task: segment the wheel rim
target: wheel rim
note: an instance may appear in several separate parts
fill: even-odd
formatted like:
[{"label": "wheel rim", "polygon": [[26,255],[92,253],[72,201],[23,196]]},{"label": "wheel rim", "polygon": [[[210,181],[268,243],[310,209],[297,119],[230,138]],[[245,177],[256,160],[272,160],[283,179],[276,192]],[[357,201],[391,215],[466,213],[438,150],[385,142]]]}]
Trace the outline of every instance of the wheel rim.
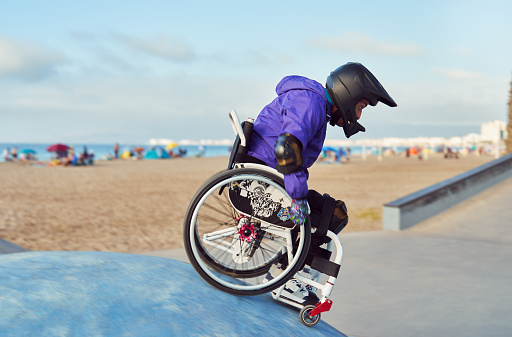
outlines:
[{"label": "wheel rim", "polygon": [[315,315],[317,316],[311,317],[310,318],[309,313],[316,307],[309,305],[311,306],[306,306],[301,312],[301,319],[304,324],[308,326],[310,326],[314,325],[318,323],[321,317],[320,318],[320,314]]},{"label": "wheel rim", "polygon": [[[254,222],[242,227],[234,221],[241,216],[245,216],[230,205],[229,199],[223,200],[214,197],[219,190],[229,184],[245,180],[255,180],[255,175],[243,174],[221,180],[207,190],[197,204],[192,215],[189,235],[191,239],[190,242],[195,259],[205,273],[215,281],[229,288],[248,291],[261,289],[263,281],[261,277],[280,256],[283,252],[282,246],[264,238],[259,242],[260,246],[257,250],[257,258],[251,257],[251,264],[247,263],[244,267],[231,265],[233,262],[229,260],[229,253],[222,251],[223,257],[219,257],[219,252],[203,244],[204,234],[208,234],[208,230],[203,231],[205,219],[214,222],[218,228],[224,226],[226,231],[223,235],[231,238],[234,250],[247,254],[256,242],[249,242],[247,238],[257,241],[256,235],[262,231],[282,230],[275,226],[271,228],[268,223],[260,222],[259,226]],[[295,253],[287,268],[284,272],[267,282],[264,286],[271,286],[287,275],[290,268],[292,268],[301,254]],[[283,187],[271,180],[258,175],[257,180],[269,185],[286,196],[287,195]],[[206,211],[203,215],[202,210],[212,209],[218,213],[220,209],[225,221],[219,221],[215,219]],[[302,252],[304,244],[304,238],[300,237],[296,252]],[[247,277],[244,273],[244,269],[250,276],[261,275],[256,277]],[[215,269],[211,268],[213,260],[217,264]],[[212,233],[218,233],[217,229],[211,229]],[[211,206],[214,201],[218,205],[215,207]],[[246,237],[240,230],[245,229]],[[230,272],[237,275],[227,276]],[[239,264],[245,257],[241,256]],[[213,196],[213,202],[208,200]],[[250,236],[247,230],[251,230]],[[199,254],[200,250],[203,256]],[[196,229],[201,226],[200,230]]]}]

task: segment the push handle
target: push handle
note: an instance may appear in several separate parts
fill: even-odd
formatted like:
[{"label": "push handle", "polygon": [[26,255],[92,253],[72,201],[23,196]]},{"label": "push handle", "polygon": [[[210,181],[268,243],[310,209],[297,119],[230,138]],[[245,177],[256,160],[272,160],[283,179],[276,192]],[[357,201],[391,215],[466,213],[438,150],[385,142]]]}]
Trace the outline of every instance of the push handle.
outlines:
[{"label": "push handle", "polygon": [[234,133],[239,136],[242,147],[246,147],[246,139],[236,112],[235,109],[231,110],[229,114],[230,120]]},{"label": "push handle", "polygon": [[[250,141],[252,133],[253,133],[254,125],[254,120],[250,118],[248,120],[242,123],[242,127],[245,140],[248,142]],[[240,150],[238,150],[244,154],[247,154],[248,148],[247,150],[247,146],[241,146]]]}]

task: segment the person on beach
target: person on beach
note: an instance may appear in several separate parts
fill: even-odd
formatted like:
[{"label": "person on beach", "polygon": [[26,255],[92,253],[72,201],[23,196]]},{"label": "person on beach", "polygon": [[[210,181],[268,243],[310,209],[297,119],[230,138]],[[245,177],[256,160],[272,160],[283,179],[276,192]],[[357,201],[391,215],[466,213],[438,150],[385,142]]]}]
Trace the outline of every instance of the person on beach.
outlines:
[{"label": "person on beach", "polygon": [[5,162],[11,161],[10,154],[10,149],[8,148],[6,148],[4,149],[2,154]]},{"label": "person on beach", "polygon": [[[248,144],[248,155],[258,162],[273,167],[284,175],[285,189],[292,199],[290,218],[295,224],[303,224],[309,211],[308,198],[309,193],[307,181],[309,176],[308,170],[321,154],[326,134],[327,124],[342,127],[347,138],[359,132],[364,132],[365,128],[358,123],[363,111],[368,105],[375,106],[379,101],[391,107],[398,106],[372,73],[360,63],[347,63],[333,71],[327,78],[325,87],[316,81],[300,76],[287,76],[280,81],[276,88],[277,97],[260,112],[254,123],[254,130]],[[309,291],[300,281],[293,279],[288,281],[282,294],[301,305],[318,303],[318,299],[313,291]],[[266,279],[274,277],[270,271]],[[304,268],[303,273],[309,271]]]},{"label": "person on beach", "polygon": [[16,161],[17,159],[18,154],[17,147],[13,147],[11,151],[11,156],[13,161]]},{"label": "person on beach", "polygon": [[351,158],[351,149],[348,147],[347,147],[345,152],[346,162],[347,163],[349,163]]}]

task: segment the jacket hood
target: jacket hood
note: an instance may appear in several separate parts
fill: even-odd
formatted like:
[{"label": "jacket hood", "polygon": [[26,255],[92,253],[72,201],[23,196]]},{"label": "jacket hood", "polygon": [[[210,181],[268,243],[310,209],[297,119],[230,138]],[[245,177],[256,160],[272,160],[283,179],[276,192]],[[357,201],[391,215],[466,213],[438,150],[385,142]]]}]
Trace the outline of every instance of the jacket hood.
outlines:
[{"label": "jacket hood", "polygon": [[323,98],[325,102],[328,102],[325,91],[323,85],[316,81],[305,77],[299,76],[287,76],[282,79],[278,84],[276,88],[276,93],[279,95],[291,90],[308,90],[314,92],[318,94]]}]

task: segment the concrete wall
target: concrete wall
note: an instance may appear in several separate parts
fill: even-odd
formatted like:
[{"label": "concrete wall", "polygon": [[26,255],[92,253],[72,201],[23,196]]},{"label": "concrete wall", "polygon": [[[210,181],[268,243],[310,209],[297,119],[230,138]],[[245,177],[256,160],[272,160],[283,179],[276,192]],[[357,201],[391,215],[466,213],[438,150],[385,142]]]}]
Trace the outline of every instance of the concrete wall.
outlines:
[{"label": "concrete wall", "polygon": [[383,207],[383,229],[400,230],[408,228],[418,223],[444,211],[453,206],[476,195],[481,192],[511,177],[512,177],[512,153],[459,175],[406,196],[386,204]]}]

